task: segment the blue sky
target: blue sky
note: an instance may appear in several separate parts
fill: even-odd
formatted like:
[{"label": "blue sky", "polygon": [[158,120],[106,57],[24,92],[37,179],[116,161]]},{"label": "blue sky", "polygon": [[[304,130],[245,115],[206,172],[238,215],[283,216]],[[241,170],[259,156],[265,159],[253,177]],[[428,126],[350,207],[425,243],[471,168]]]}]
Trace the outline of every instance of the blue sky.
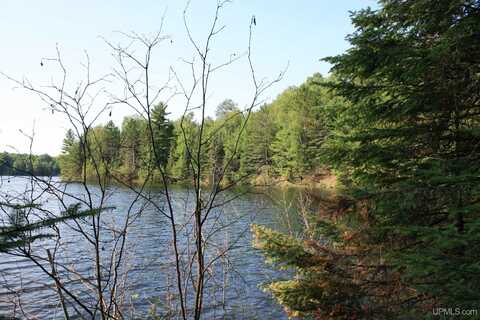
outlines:
[{"label": "blue sky", "polygon": [[[93,75],[100,76],[111,71],[116,63],[102,37],[115,42],[123,40],[116,31],[150,34],[159,28],[162,15],[165,13],[164,33],[172,38],[174,44],[162,44],[154,54],[155,80],[162,81],[166,75],[169,67],[173,66],[185,77],[189,77],[179,58],[191,59],[193,51],[187,40],[182,18],[185,1],[153,1],[99,0],[67,1],[1,0],[0,5],[0,39],[2,43],[0,54],[0,71],[17,78],[26,77],[37,85],[47,84],[56,77],[55,68],[49,65],[40,67],[40,58],[54,56],[56,43],[61,50],[64,62],[68,68],[71,84],[80,81],[84,74],[80,65],[84,60],[85,49],[91,58]],[[301,84],[308,76],[316,72],[327,74],[330,66],[318,60],[323,57],[341,53],[349,47],[344,37],[353,30],[349,18],[349,11],[376,5],[375,0],[303,0],[293,1],[275,0],[235,0],[222,11],[220,23],[227,27],[213,44],[212,55],[213,63],[222,61],[231,54],[245,51],[248,43],[248,28],[251,16],[255,14],[257,21],[254,36],[253,56],[256,72],[259,77],[274,78],[289,63],[289,68],[283,80],[268,91],[263,98],[270,101],[289,86]],[[36,97],[15,87],[12,83],[0,77],[0,150],[28,152],[28,142],[19,130],[36,133],[32,152],[58,155],[68,123],[57,114],[52,115]],[[245,61],[230,67],[213,78],[209,99],[208,114],[213,115],[215,106],[227,97],[242,105],[248,103],[251,96],[251,84]],[[216,0],[192,0],[188,15],[190,27],[195,38],[202,42],[215,8]],[[118,108],[113,111],[112,118],[119,126],[124,115],[133,114],[132,110]],[[169,106],[172,118],[179,117],[182,109],[181,101],[173,101]],[[105,116],[100,122],[109,120]]]}]

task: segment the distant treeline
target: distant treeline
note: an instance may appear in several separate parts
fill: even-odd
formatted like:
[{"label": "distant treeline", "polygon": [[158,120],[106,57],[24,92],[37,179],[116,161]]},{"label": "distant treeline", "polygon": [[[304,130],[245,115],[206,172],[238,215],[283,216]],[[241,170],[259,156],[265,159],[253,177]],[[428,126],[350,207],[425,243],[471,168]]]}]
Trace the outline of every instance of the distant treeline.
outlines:
[{"label": "distant treeline", "polygon": [[18,154],[4,152],[0,154],[0,175],[3,176],[29,175],[46,176],[56,176],[60,174],[59,166],[57,160],[53,157],[47,154],[38,155]]},{"label": "distant treeline", "polygon": [[[271,103],[262,106],[250,114],[241,109],[231,100],[226,100],[216,108],[215,119],[207,117],[203,128],[206,138],[202,146],[202,169],[204,182],[212,182],[224,166],[228,167],[223,177],[226,182],[230,180],[249,182],[258,177],[279,178],[291,180],[301,180],[315,172],[318,168],[319,149],[326,134],[324,105],[331,104],[338,100],[322,84],[327,81],[319,74],[315,74],[298,87],[288,88]],[[185,182],[192,178],[192,165],[189,154],[194,154],[201,125],[194,120],[193,114],[188,114],[182,119],[172,121],[167,118],[166,104],[159,104],[151,111],[152,130],[149,129],[147,120],[139,116],[125,117],[120,129],[111,121],[106,124],[92,128],[85,134],[78,135],[72,130],[68,130],[63,146],[63,152],[59,159],[62,176],[67,179],[75,180],[81,177],[94,178],[97,172],[106,170],[127,181],[144,181],[152,166],[152,154],[157,154],[157,160],[173,182]],[[154,172],[152,180],[159,179],[159,174]]]}]

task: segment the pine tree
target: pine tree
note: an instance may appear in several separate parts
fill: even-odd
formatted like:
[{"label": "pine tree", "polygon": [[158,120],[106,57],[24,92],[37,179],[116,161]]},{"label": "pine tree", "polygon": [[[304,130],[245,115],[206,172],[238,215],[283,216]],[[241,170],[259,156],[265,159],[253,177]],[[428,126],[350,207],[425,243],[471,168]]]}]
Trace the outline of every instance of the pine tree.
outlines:
[{"label": "pine tree", "polygon": [[100,131],[100,135],[98,138],[101,145],[101,150],[99,151],[103,154],[101,156],[106,163],[111,166],[115,164],[118,160],[120,148],[120,131],[116,125],[111,120],[101,129],[104,129]]},{"label": "pine tree", "polygon": [[162,103],[160,103],[153,108],[152,112],[152,116],[153,136],[155,152],[154,154],[158,165],[165,167],[168,161],[172,145],[173,136],[174,128],[172,123],[166,118],[167,114],[166,109],[167,106]]},{"label": "pine tree", "polygon": [[320,156],[320,151],[328,131],[326,126],[325,111],[326,106],[330,104],[332,99],[331,95],[323,85],[326,81],[318,72],[305,81],[295,92],[294,108],[299,115],[299,123],[300,121],[299,132],[300,147],[301,171],[302,174],[310,173],[318,167]]},{"label": "pine tree", "polygon": [[74,131],[70,129],[66,131],[66,135],[63,141],[62,152],[58,159],[59,168],[61,173],[62,177],[68,180],[74,180],[82,177],[83,171],[83,165],[85,160],[83,155],[83,151],[80,140],[75,135]]},{"label": "pine tree", "polygon": [[299,156],[299,151],[300,143],[299,138],[295,131],[287,127],[279,130],[276,135],[271,147],[272,159],[275,169],[279,175],[288,179],[293,179],[299,176],[299,170],[301,167]]},{"label": "pine tree", "polygon": [[216,112],[217,117],[215,126],[216,126],[215,132],[211,136],[219,143],[223,144],[223,156],[222,167],[225,167],[225,172],[224,181],[227,182],[236,180],[240,178],[240,156],[242,152],[241,148],[243,147],[242,138],[245,138],[241,136],[239,141],[239,134],[245,120],[243,114],[238,107],[236,103],[229,99],[227,99],[218,106]]},{"label": "pine tree", "polygon": [[344,173],[354,196],[358,201],[366,201],[375,220],[373,241],[389,244],[386,256],[417,294],[409,303],[429,306],[425,302],[463,307],[479,306],[480,268],[478,261],[480,239],[479,198],[480,151],[477,147],[480,129],[479,89],[480,85],[480,56],[472,53],[480,50],[480,2],[449,0],[442,1],[382,1],[380,10],[365,9],[354,14],[352,19],[357,31],[348,38],[353,47],[344,54],[328,59],[339,82],[334,87],[350,104],[337,111],[335,133],[324,153],[337,170]]},{"label": "pine tree", "polygon": [[140,118],[132,117],[125,117],[122,124],[120,154],[122,166],[121,172],[126,175],[128,180],[137,179],[139,175],[139,170],[144,164],[142,157],[142,143],[147,131],[146,128],[146,122]]},{"label": "pine tree", "polygon": [[225,148],[224,143],[225,135],[220,125],[220,122],[212,119],[207,118],[205,123],[206,127],[206,142],[205,146],[206,152],[206,157],[203,157],[203,165],[205,169],[205,176],[204,178],[208,183],[212,185],[218,182],[222,175],[225,161]]},{"label": "pine tree", "polygon": [[[255,226],[256,247],[262,249],[269,259],[282,265],[294,268],[296,276],[290,280],[274,282],[268,288],[282,305],[293,314],[322,319],[355,319],[359,318],[398,319],[429,318],[434,307],[447,306],[463,309],[479,309],[480,267],[478,263],[480,244],[480,164],[480,150],[477,146],[480,130],[480,77],[480,55],[471,54],[480,50],[480,3],[476,1],[405,1],[383,0],[378,10],[366,9],[352,14],[352,20],[356,30],[348,39],[352,46],[346,53],[326,60],[333,64],[334,79],[329,86],[344,99],[345,103],[334,101],[326,108],[325,117],[332,122],[325,124],[330,131],[322,145],[321,159],[339,175],[351,204],[347,210],[335,210],[326,221],[319,215],[317,228],[322,231],[321,239],[301,240]],[[344,206],[337,199],[337,209]]]},{"label": "pine tree", "polygon": [[80,204],[72,205],[63,213],[56,217],[40,218],[36,214],[37,220],[32,222],[27,218],[27,214],[30,214],[34,211],[38,211],[42,208],[38,204],[32,203],[12,203],[0,202],[0,209],[6,213],[3,223],[0,227],[0,252],[8,252],[20,247],[30,244],[36,240],[50,238],[56,236],[48,232],[48,228],[60,223],[74,219],[78,219],[98,214],[100,210],[81,210]]},{"label": "pine tree", "polygon": [[317,73],[310,77],[300,87],[291,87],[281,94],[269,107],[276,124],[276,137],[274,141],[271,145],[271,150],[273,162],[273,166],[278,175],[292,179],[300,179],[304,176],[312,173],[319,165],[320,149],[327,134],[327,130],[325,118],[325,108],[334,99],[322,84],[326,81],[321,75]]},{"label": "pine tree", "polygon": [[264,105],[261,109],[252,114],[248,123],[245,134],[241,157],[241,172],[246,175],[265,174],[270,174],[270,168],[272,164],[272,155],[271,146],[275,138],[276,128],[267,105]]},{"label": "pine tree", "polygon": [[181,119],[174,122],[174,132],[175,142],[172,148],[172,151],[168,166],[168,171],[173,179],[174,180],[183,182],[187,181],[191,182],[193,176],[191,154],[194,150],[195,142],[196,139],[197,125],[193,120],[193,114],[191,113],[185,116],[182,121]]}]

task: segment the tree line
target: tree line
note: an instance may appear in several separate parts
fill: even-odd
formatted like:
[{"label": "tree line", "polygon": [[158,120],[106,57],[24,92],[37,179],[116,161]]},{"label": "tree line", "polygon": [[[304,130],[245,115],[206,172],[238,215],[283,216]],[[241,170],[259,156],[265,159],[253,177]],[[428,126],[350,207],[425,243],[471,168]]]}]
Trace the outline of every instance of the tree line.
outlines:
[{"label": "tree line", "polygon": [[[262,105],[259,109],[248,114],[229,98],[216,107],[215,118],[205,118],[203,129],[207,138],[202,147],[201,159],[204,170],[202,180],[206,183],[212,184],[222,173],[226,182],[240,180],[246,183],[256,183],[283,179],[291,181],[299,181],[314,175],[319,168],[320,147],[327,133],[323,106],[338,100],[324,85],[327,80],[319,74],[314,74],[298,87],[290,87],[282,93],[271,103]],[[67,131],[59,161],[62,176],[68,180],[78,179],[84,175],[92,178],[95,174],[93,166],[94,162],[106,164],[103,169],[115,174],[124,181],[142,182],[146,180],[151,167],[156,165],[152,162],[153,147],[159,156],[158,165],[166,171],[171,182],[190,182],[192,175],[192,157],[200,128],[192,113],[177,120],[168,120],[167,105],[160,103],[152,109],[151,121],[153,136],[148,127],[148,120],[139,116],[128,116],[124,118],[120,129],[111,121],[104,125],[97,126],[91,129],[87,137],[78,135],[72,130]],[[157,169],[152,179],[158,181],[160,174]],[[83,149],[81,144],[90,146],[87,151]],[[82,157],[82,152],[88,152],[88,157]],[[225,174],[218,171],[226,166]]]},{"label": "tree line", "polygon": [[[12,218],[0,232],[0,244],[6,236],[5,251],[29,259],[41,272],[52,280],[65,318],[71,317],[113,319],[138,318],[134,302],[124,298],[131,292],[132,284],[126,279],[131,269],[128,254],[134,248],[128,235],[130,228],[146,209],[163,219],[161,223],[169,226],[164,230],[169,245],[159,247],[163,255],[167,249],[170,259],[157,271],[168,276],[165,283],[169,302],[152,302],[151,318],[200,319],[210,306],[218,307],[217,301],[205,300],[208,291],[216,288],[221,275],[225,280],[225,272],[210,272],[229,267],[228,253],[248,229],[241,232],[226,242],[215,237],[232,223],[223,214],[223,208],[238,196],[224,191],[248,178],[239,170],[246,166],[239,155],[249,120],[266,90],[283,78],[283,71],[276,78],[257,82],[251,53],[253,30],[256,24],[254,16],[250,21],[247,53],[241,56],[249,63],[253,92],[250,100],[243,110],[230,101],[221,104],[215,120],[205,117],[210,93],[209,78],[238,60],[234,58],[214,68],[210,56],[211,40],[225,28],[217,25],[220,12],[230,1],[218,1],[210,30],[205,36],[206,44],[201,46],[190,33],[186,8],[182,15],[194,56],[191,61],[185,60],[192,68],[192,87],[185,86],[180,78],[173,77],[170,83],[158,85],[151,81],[153,53],[162,42],[169,39],[161,30],[152,35],[124,34],[126,44],[106,43],[112,50],[117,66],[112,73],[95,79],[91,77],[89,60],[86,56],[84,81],[71,82],[59,49],[56,58],[42,60],[45,65],[52,64],[58,66],[63,74],[62,80],[49,86],[40,86],[10,77],[6,77],[31,93],[39,94],[52,112],[65,116],[71,127],[65,138],[59,162],[64,180],[75,180],[83,195],[51,180],[35,176],[29,176],[31,192],[24,192],[19,199],[6,194],[0,208]],[[91,266],[85,274],[78,272],[74,266],[63,261],[64,236],[66,229],[74,233],[86,246],[85,254]],[[184,110],[182,117],[174,122],[167,119],[166,107],[159,93],[172,85],[181,90],[180,108]],[[126,106],[139,116],[125,118],[120,129],[112,122],[98,126],[98,119],[118,104]],[[135,195],[119,208],[108,206],[113,190],[109,186],[113,180],[126,187]],[[50,251],[40,244],[38,251],[30,245],[42,228],[52,232],[46,235],[56,248]],[[171,182],[190,182],[189,196],[178,200],[173,198]],[[43,201],[33,189],[52,196],[59,207],[43,206]],[[107,81],[123,88],[119,95],[105,92],[103,85]],[[106,105],[97,102],[97,92],[107,95],[110,102]],[[145,186],[151,182],[159,184],[160,193]],[[199,96],[198,106],[192,107],[191,96]],[[65,229],[55,227],[57,222],[69,221]],[[46,223],[46,229],[42,224],[32,225],[32,217]],[[200,118],[187,113],[193,109],[198,110]],[[223,291],[229,285],[224,280]],[[78,290],[78,283],[86,290]],[[73,276],[80,281],[69,281]],[[175,68],[169,68],[169,72],[175,73]],[[185,203],[178,208],[177,201]]]},{"label": "tree line", "polygon": [[0,154],[0,176],[17,176],[26,175],[47,176],[57,176],[60,172],[60,168],[57,159],[47,154],[37,155],[11,153],[4,152]]}]

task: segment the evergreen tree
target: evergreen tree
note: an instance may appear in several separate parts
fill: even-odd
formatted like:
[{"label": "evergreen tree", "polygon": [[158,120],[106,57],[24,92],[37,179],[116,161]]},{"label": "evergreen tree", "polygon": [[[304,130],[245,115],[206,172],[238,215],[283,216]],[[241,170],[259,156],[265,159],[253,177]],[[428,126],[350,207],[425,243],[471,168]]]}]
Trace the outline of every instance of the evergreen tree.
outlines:
[{"label": "evergreen tree", "polygon": [[311,174],[319,165],[320,149],[327,133],[325,119],[325,107],[330,103],[333,98],[322,85],[326,80],[319,74],[315,74],[310,77],[300,87],[291,87],[281,94],[270,106],[272,115],[275,120],[277,129],[275,138],[271,145],[271,150],[273,162],[273,166],[278,175],[291,179],[301,179],[305,175]]},{"label": "evergreen tree", "polygon": [[260,173],[270,175],[270,167],[272,164],[272,153],[271,146],[275,138],[276,128],[269,109],[267,105],[265,105],[259,110],[252,114],[248,123],[244,138],[241,159],[241,172],[246,175],[250,175]]},{"label": "evergreen tree", "polygon": [[476,1],[460,1],[454,0],[426,1],[381,1],[382,8],[378,10],[367,9],[356,13],[352,19],[357,31],[348,38],[353,47],[346,54],[326,59],[334,65],[333,70],[341,83],[335,89],[352,104],[338,112],[336,133],[324,154],[341,171],[350,174],[349,181],[357,199],[365,199],[370,205],[370,212],[376,219],[374,240],[389,244],[388,257],[418,294],[416,301],[420,303],[428,296],[434,303],[464,307],[479,306],[480,268],[478,261],[480,238],[480,190],[478,182],[480,150],[476,147],[480,130],[480,107],[478,103],[480,83],[480,56],[471,54],[480,50],[480,3]]},{"label": "evergreen tree", "polygon": [[68,180],[79,178],[82,176],[83,168],[84,157],[82,156],[83,152],[80,143],[79,139],[77,139],[73,130],[69,129],[66,133],[66,135],[63,141],[62,149],[62,153],[59,157],[59,164],[62,176]]},{"label": "evergreen tree", "polygon": [[120,147],[120,131],[116,125],[110,120],[100,131],[100,136],[98,137],[101,147],[100,151],[104,160],[110,165],[114,163],[118,160]]},{"label": "evergreen tree", "polygon": [[480,188],[478,182],[480,171],[479,129],[480,55],[471,54],[480,50],[480,5],[478,1],[405,1],[383,0],[378,10],[364,9],[351,15],[356,31],[348,38],[352,46],[345,54],[326,59],[332,64],[336,82],[329,84],[347,102],[342,104],[335,101],[327,108],[326,117],[333,121],[326,126],[331,130],[322,146],[322,160],[338,173],[354,205],[341,219],[321,223],[330,227],[323,231],[323,240],[303,241],[261,228],[255,228],[256,244],[270,258],[297,271],[295,279],[272,283],[269,287],[279,302],[294,314],[329,319],[363,318],[398,319],[429,318],[434,307],[447,306],[464,309],[479,309],[480,268],[478,261],[480,238]]},{"label": "evergreen tree", "polygon": [[153,108],[152,113],[153,138],[155,151],[154,156],[156,157],[156,161],[160,166],[165,167],[168,161],[170,152],[172,147],[172,143],[174,138],[174,125],[165,117],[169,114],[166,111],[166,104],[160,103]]},{"label": "evergreen tree", "polygon": [[[48,232],[48,228],[60,223],[70,220],[83,218],[97,214],[100,210],[80,210],[80,205],[72,205],[65,211],[56,217],[40,218],[38,214],[33,214],[37,211],[41,212],[41,208],[38,204],[32,203],[17,204],[0,202],[0,209],[5,213],[2,225],[0,225],[0,252],[8,252],[20,247],[24,247],[36,240],[54,237],[54,234]],[[36,221],[29,221],[28,215],[37,217]]]},{"label": "evergreen tree", "polygon": [[297,111],[300,123],[299,130],[300,149],[301,173],[303,174],[311,172],[319,166],[320,152],[321,148],[327,134],[325,114],[325,109],[331,102],[333,97],[323,85],[326,81],[321,75],[317,73],[307,79],[295,92],[295,100],[293,108]]},{"label": "evergreen tree", "polygon": [[277,176],[291,179],[298,175],[299,163],[298,164],[299,157],[300,145],[299,132],[300,124],[297,113],[294,107],[296,87],[290,87],[281,94],[273,101],[269,107],[273,120],[276,125],[275,137],[270,146],[270,151],[272,155],[272,161],[273,169]]},{"label": "evergreen tree", "polygon": [[[215,113],[217,119],[206,118],[204,124],[205,131],[206,133],[201,157],[203,170],[202,175],[204,180],[209,183],[217,182],[223,174],[223,181],[227,183],[239,174],[240,162],[239,154],[240,142],[237,144],[237,137],[242,124],[243,118],[242,114],[236,103],[228,99],[218,105]],[[237,152],[235,152],[236,144],[237,146]]]},{"label": "evergreen tree", "polygon": [[271,146],[272,158],[275,170],[281,176],[290,180],[299,176],[299,172],[302,165],[299,158],[300,141],[295,131],[287,127],[285,127],[278,131]]},{"label": "evergreen tree", "polygon": [[[253,175],[286,177],[290,179],[298,179],[305,175],[313,174],[318,166],[319,149],[325,137],[326,129],[324,108],[332,98],[321,85],[325,80],[319,74],[315,74],[300,86],[289,88],[270,104],[262,106],[260,110],[251,112],[248,122],[236,104],[228,98],[216,107],[216,119],[206,118],[204,122],[205,139],[202,143],[202,181],[207,182],[217,181],[222,174],[224,183]],[[166,105],[160,103],[151,110],[151,134],[147,119],[126,117],[120,131],[112,122],[89,129],[86,137],[76,138],[72,129],[67,132],[60,161],[63,176],[67,179],[74,179],[83,176],[83,168],[85,164],[87,178],[94,177],[95,170],[115,172],[123,179],[140,182],[147,178],[153,166],[160,165],[173,180],[187,180],[193,172],[189,151],[194,153],[198,146],[194,143],[199,124],[194,121],[192,115],[187,115],[183,120],[184,130],[180,126],[181,120],[173,122],[167,119]],[[87,146],[87,157],[83,157],[83,145]],[[153,180],[157,179],[159,172],[154,171]],[[245,129],[239,138],[240,131],[245,124]],[[187,149],[185,142],[189,144]]]},{"label": "evergreen tree", "polygon": [[191,153],[194,152],[196,137],[197,125],[193,120],[193,114],[189,113],[185,117],[174,122],[174,129],[175,143],[171,150],[173,150],[170,158],[169,169],[170,174],[175,181],[191,181],[192,175],[192,170]]},{"label": "evergreen tree", "polygon": [[204,160],[204,166],[206,175],[205,179],[209,184],[213,184],[217,182],[221,175],[224,167],[225,159],[225,149],[224,142],[225,136],[224,131],[220,126],[220,122],[209,118],[207,118],[205,123],[206,127],[206,135],[207,139],[206,148],[206,153],[207,155]]},{"label": "evergreen tree", "polygon": [[122,166],[122,173],[127,175],[129,180],[138,178],[140,168],[144,166],[142,154],[143,141],[147,131],[145,123],[147,122],[137,117],[125,117],[122,124],[120,154]]}]

